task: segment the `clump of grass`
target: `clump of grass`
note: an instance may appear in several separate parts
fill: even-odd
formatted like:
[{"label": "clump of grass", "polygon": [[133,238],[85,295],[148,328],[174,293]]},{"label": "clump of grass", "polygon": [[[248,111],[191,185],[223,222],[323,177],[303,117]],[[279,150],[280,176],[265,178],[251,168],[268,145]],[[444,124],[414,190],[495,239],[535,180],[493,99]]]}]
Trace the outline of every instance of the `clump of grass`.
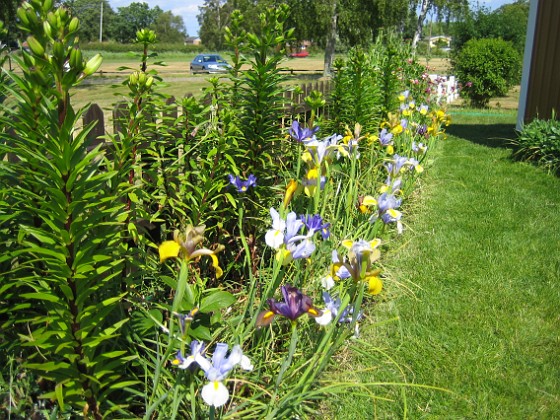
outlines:
[{"label": "clump of grass", "polygon": [[[436,162],[423,179],[422,190],[412,209],[413,219],[406,228],[403,245],[387,261],[392,280],[387,282],[387,289],[398,297],[378,304],[372,318],[374,327],[363,327],[361,337],[370,344],[369,359],[377,359],[376,365],[358,358],[350,360],[356,382],[394,383],[383,387],[383,399],[373,399],[366,395],[350,394],[333,403],[334,411],[345,418],[554,418],[560,409],[558,394],[560,387],[559,338],[557,330],[559,292],[558,288],[560,240],[559,225],[560,180],[522,163],[510,161],[506,143],[484,142],[479,138],[480,127],[475,118],[457,116],[453,124],[462,128],[439,145],[434,155]],[[506,124],[513,131],[515,114],[510,112],[483,126],[488,138],[502,137]],[[435,386],[448,392],[423,387]]]},{"label": "clump of grass", "polygon": [[550,119],[543,119],[537,118],[523,127],[516,138],[512,143],[514,148],[513,153],[513,158],[534,163],[551,173],[560,174],[560,122],[557,118],[554,111]]}]

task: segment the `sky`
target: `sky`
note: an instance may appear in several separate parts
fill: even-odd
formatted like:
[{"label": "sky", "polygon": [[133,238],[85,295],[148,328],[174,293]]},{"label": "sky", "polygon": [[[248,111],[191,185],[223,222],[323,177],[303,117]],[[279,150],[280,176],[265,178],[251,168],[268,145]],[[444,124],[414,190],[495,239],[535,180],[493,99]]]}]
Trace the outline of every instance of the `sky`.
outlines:
[{"label": "sky", "polygon": [[[127,6],[134,1],[139,2],[144,2],[148,4],[150,8],[158,6],[164,11],[171,11],[174,15],[182,17],[185,24],[186,29],[189,36],[198,36],[199,25],[196,17],[199,12],[199,6],[204,5],[204,0],[108,0],[111,6],[116,12],[118,7],[122,7]],[[470,0],[471,5],[475,6],[478,4],[489,8],[493,10],[505,4],[511,3],[515,0]]]}]

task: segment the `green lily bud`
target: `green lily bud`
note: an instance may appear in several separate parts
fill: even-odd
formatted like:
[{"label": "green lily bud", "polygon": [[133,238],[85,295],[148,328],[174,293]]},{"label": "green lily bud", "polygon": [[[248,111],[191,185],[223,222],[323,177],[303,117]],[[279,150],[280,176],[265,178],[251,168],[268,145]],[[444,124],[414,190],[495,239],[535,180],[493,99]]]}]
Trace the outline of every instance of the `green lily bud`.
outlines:
[{"label": "green lily bud", "polygon": [[30,9],[26,9],[25,14],[26,12],[27,20],[31,28],[33,28],[33,29],[37,27],[39,23],[35,11]]},{"label": "green lily bud", "polygon": [[129,77],[129,85],[130,85],[134,86],[138,84],[138,72],[133,72]]},{"label": "green lily bud", "polygon": [[44,0],[42,4],[42,8],[43,12],[47,12],[52,8],[53,4],[53,0]]},{"label": "green lily bud", "polygon": [[102,63],[103,59],[101,55],[97,54],[87,62],[83,72],[86,76],[88,76],[96,72],[99,68]]},{"label": "green lily bud", "polygon": [[52,45],[53,56],[55,60],[61,62],[65,61],[66,56],[64,48],[64,45],[59,41],[55,41]]},{"label": "green lily bud", "polygon": [[63,8],[60,8],[56,10],[56,14],[58,15],[58,18],[61,23],[63,22],[65,23],[68,21],[69,17],[68,10]]},{"label": "green lily bud", "polygon": [[43,56],[45,52],[45,50],[43,46],[35,37],[31,36],[30,35],[27,39],[27,40],[29,47],[33,53],[34,54],[38,56]]},{"label": "green lily bud", "polygon": [[77,17],[73,17],[68,26],[68,29],[70,34],[76,32],[79,28],[79,20]]},{"label": "green lily bud", "polygon": [[81,50],[77,48],[73,48],[70,53],[70,58],[69,60],[71,68],[81,71],[83,66],[83,58]]},{"label": "green lily bud", "polygon": [[44,21],[43,24],[43,29],[45,33],[45,35],[51,39],[53,39],[53,32],[52,27],[49,23],[48,21]]},{"label": "green lily bud", "polygon": [[51,27],[59,29],[59,23],[57,19],[57,18],[53,12],[49,12],[46,18],[46,20],[51,26]]},{"label": "green lily bud", "polygon": [[19,8],[17,11],[17,16],[22,24],[27,25],[29,24],[29,20],[27,16],[26,12],[23,8]]},{"label": "green lily bud", "polygon": [[146,81],[145,86],[149,89],[152,85],[154,81],[154,78],[151,76],[149,76]]}]

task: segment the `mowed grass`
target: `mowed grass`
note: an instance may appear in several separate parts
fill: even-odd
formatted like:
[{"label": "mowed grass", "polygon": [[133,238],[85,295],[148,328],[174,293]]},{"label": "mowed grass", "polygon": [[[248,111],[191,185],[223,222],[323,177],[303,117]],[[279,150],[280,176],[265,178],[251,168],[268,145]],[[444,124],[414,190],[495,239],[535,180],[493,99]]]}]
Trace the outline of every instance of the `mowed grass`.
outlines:
[{"label": "mowed grass", "polygon": [[[80,108],[92,103],[99,105],[104,110],[106,127],[111,131],[111,112],[117,102],[126,100],[129,91],[123,84],[134,70],[139,69],[140,65],[138,54],[130,53],[118,53],[98,51],[85,51],[85,57],[90,58],[99,52],[103,57],[103,62],[98,72],[93,75],[72,91],[72,103],[74,107]],[[180,98],[190,94],[201,98],[204,89],[210,87],[208,80],[209,74],[190,75],[190,63],[197,53],[179,53],[168,52],[159,54],[149,61],[149,68],[157,71],[162,80],[154,90],[159,93]],[[281,66],[290,69],[294,74],[289,74],[287,84],[294,85],[299,85],[323,80],[322,73],[324,65],[324,55],[318,51],[305,58],[286,59]],[[430,66],[430,71],[441,74],[449,74],[449,60],[444,58],[433,58],[429,60],[420,57],[420,63]],[[221,52],[223,58],[230,59],[230,52]],[[163,62],[164,66],[154,65],[153,62]]]},{"label": "mowed grass", "polygon": [[[362,327],[362,342],[354,344],[363,354],[349,353],[341,357],[339,371],[342,378],[351,382],[393,383],[374,386],[376,396],[390,401],[363,396],[357,390],[338,397],[329,404],[330,418],[343,419],[401,418],[426,419],[560,419],[560,180],[530,165],[511,161],[507,138],[514,138],[515,112],[456,110],[453,114],[453,125],[448,128],[449,138],[439,143],[432,156],[433,161],[419,187],[418,194],[406,205],[406,232],[389,247],[395,251],[385,258],[387,273],[385,300],[371,306],[367,313],[369,320]],[[436,390],[424,386],[434,386],[445,390]]]}]

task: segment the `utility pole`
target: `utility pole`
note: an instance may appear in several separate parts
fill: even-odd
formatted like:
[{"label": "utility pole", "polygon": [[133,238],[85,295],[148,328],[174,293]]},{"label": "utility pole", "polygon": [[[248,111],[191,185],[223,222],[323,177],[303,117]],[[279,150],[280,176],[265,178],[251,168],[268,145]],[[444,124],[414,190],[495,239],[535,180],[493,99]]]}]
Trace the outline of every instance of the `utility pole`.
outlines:
[{"label": "utility pole", "polygon": [[101,0],[100,5],[100,21],[99,36],[99,40],[100,44],[102,42],[103,26],[103,6],[104,0]]}]

